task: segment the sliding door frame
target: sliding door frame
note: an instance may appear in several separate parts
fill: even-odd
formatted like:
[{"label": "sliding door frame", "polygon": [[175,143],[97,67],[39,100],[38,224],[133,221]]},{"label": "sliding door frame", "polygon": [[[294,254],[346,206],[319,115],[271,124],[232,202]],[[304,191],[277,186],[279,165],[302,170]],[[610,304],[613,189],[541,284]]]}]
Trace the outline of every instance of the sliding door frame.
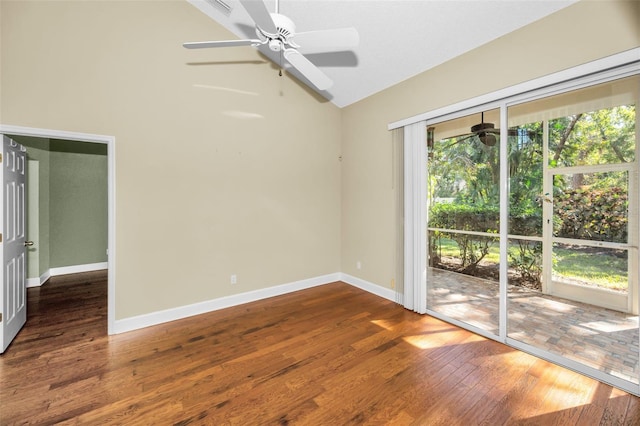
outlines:
[{"label": "sliding door frame", "polygon": [[[507,250],[509,238],[508,229],[509,179],[508,172],[508,107],[549,96],[567,92],[626,77],[640,74],[640,47],[628,51],[485,95],[389,124],[388,130],[419,124],[425,128],[445,121],[496,108],[500,108],[500,231],[500,265],[499,332],[497,336],[492,333],[442,315],[427,309],[428,314],[534,355],[614,386],[636,395],[640,395],[640,385],[613,376],[596,369],[508,337],[507,333],[508,277],[508,257]],[[413,229],[415,238],[423,239],[426,248],[427,232],[415,233],[416,230],[425,230],[425,224],[416,222],[426,219],[427,203],[423,201],[410,217],[405,217],[405,229]],[[405,170],[405,182],[413,182],[413,196],[426,193],[427,180],[420,177],[426,176],[427,161],[423,161],[421,167]],[[405,271],[410,270],[416,271],[415,256],[405,256]],[[632,261],[636,266],[640,264],[639,250],[635,250],[635,257]],[[634,295],[633,303],[640,304],[640,291]],[[425,275],[423,293],[429,284],[429,274]],[[638,161],[638,149],[636,145],[636,161]],[[419,266],[426,265],[426,257]],[[636,119],[636,129],[638,130],[638,119]]]}]

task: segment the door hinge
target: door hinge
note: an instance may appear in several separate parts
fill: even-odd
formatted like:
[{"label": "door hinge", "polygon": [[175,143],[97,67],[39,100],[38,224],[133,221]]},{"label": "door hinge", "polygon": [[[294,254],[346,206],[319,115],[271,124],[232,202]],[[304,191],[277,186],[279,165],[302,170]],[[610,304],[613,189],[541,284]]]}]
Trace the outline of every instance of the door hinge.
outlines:
[{"label": "door hinge", "polygon": [[0,233],[0,244],[2,242],[3,238],[2,233]]},{"label": "door hinge", "polygon": [[2,321],[2,313],[0,313],[0,324]]},{"label": "door hinge", "polygon": [[0,163],[2,163],[2,158],[3,160],[2,154],[1,152],[0,155]]}]

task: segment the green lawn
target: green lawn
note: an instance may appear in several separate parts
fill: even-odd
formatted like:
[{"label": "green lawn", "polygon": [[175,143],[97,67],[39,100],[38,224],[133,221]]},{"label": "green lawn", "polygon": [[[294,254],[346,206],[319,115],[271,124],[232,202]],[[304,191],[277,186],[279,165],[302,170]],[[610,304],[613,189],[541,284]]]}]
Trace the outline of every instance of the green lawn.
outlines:
[{"label": "green lawn", "polygon": [[[621,258],[611,255],[601,254],[587,254],[574,250],[559,248],[554,248],[554,274],[573,280],[587,282],[600,287],[616,290],[627,290],[627,258]],[[441,255],[458,258],[459,254],[458,246],[454,240],[441,237]],[[490,263],[499,263],[499,244],[497,238],[489,252],[483,260]],[[516,247],[510,247],[510,251],[515,253]]]},{"label": "green lawn", "polygon": [[614,290],[626,290],[628,281],[627,276],[628,267],[626,258],[619,258],[613,255],[601,254],[586,254],[578,251],[556,248],[554,251],[554,274],[571,279],[575,279],[588,282],[597,286]]}]

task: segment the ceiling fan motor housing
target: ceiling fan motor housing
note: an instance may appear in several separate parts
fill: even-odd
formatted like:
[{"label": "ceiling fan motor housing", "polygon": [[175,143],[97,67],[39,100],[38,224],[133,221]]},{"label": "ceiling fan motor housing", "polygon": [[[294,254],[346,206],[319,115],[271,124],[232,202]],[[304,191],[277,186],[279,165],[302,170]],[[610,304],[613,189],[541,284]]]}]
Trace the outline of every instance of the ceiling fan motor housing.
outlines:
[{"label": "ceiling fan motor housing", "polygon": [[264,41],[267,41],[270,50],[278,52],[284,49],[284,44],[288,44],[295,47],[299,47],[288,40],[295,35],[295,23],[289,18],[280,14],[272,13],[270,15],[277,29],[277,34],[272,34],[265,32],[261,27],[256,27],[256,33],[259,38]]},{"label": "ceiling fan motor housing", "polygon": [[471,132],[473,132],[473,133],[482,131],[490,129],[495,129],[495,127],[493,123],[485,123],[483,122],[478,124],[471,127]]}]

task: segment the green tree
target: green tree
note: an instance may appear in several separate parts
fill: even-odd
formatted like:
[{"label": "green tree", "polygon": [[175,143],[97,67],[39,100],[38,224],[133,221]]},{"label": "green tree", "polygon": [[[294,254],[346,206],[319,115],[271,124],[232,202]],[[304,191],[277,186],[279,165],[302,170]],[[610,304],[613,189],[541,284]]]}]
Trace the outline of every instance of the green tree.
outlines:
[{"label": "green tree", "polygon": [[[484,145],[477,136],[462,136],[435,141],[430,148],[429,175],[430,227],[487,232],[476,213],[480,211],[492,211],[498,207],[500,184],[499,143],[491,147]],[[549,121],[549,166],[554,167],[622,163],[635,161],[636,130],[635,105],[626,105],[560,117]],[[553,226],[563,235],[598,236],[595,238],[615,241],[626,239],[626,198],[621,195],[627,187],[628,174],[617,171],[555,176],[553,196],[562,212],[558,214],[560,222]],[[508,149],[509,185],[509,233],[524,236],[540,236],[542,232],[542,207],[544,200],[551,200],[551,194],[543,194],[543,122],[535,122],[509,129]],[[540,279],[541,244],[520,240],[519,247],[510,254],[511,263],[529,278]],[[486,254],[484,239],[450,234],[459,246],[463,265],[475,267]],[[453,207],[434,209],[437,197],[453,200]],[[495,222],[491,229],[497,229],[497,216],[493,215]],[[438,238],[434,238],[431,244],[438,244]]]}]

